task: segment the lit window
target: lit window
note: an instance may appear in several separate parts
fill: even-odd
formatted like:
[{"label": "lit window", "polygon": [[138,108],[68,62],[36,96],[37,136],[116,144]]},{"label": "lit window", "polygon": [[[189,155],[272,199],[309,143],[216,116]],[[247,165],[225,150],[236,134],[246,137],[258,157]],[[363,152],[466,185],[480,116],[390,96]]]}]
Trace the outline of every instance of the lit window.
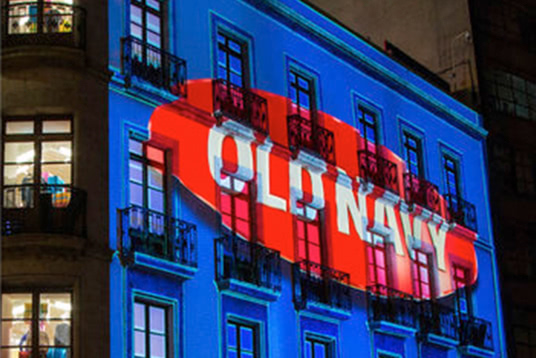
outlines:
[{"label": "lit window", "polygon": [[20,120],[10,119],[4,120],[3,155],[3,180],[4,208],[24,208],[33,207],[37,201],[39,192],[36,188],[41,188],[41,192],[52,193],[52,205],[57,206],[64,206],[65,196],[69,192],[67,187],[72,184],[72,124],[70,119],[60,118],[38,118]]},{"label": "lit window", "polygon": [[422,299],[428,299],[432,298],[431,280],[431,276],[429,260],[429,256],[423,252],[415,249],[415,261],[412,261],[413,274],[414,282],[414,288],[415,296]]},{"label": "lit window", "polygon": [[388,287],[388,275],[386,255],[386,245],[384,237],[374,233],[369,232],[373,244],[368,245],[366,249],[368,272],[368,282],[370,286],[379,285]]},{"label": "lit window", "polygon": [[56,357],[67,358],[71,357],[72,338],[72,294],[67,292],[52,292],[36,290],[31,292],[2,293],[2,340],[1,353],[2,357],[17,358],[29,358],[38,356],[32,353],[38,352],[40,357]]},{"label": "lit window", "polygon": [[161,67],[161,50],[164,45],[162,35],[163,23],[162,25],[163,12],[162,5],[160,0],[130,0],[130,36],[138,41],[133,43],[132,56],[146,66],[150,66],[156,69]]},{"label": "lit window", "polygon": [[320,227],[320,214],[319,210],[300,202],[297,202],[296,229],[296,233],[298,244],[298,260],[305,260],[313,263],[322,264],[322,241]]},{"label": "lit window", "polygon": [[405,159],[407,163],[408,172],[418,177],[424,177],[423,155],[422,152],[422,143],[421,139],[415,136],[408,132],[404,131],[403,134],[403,143]]},{"label": "lit window", "polygon": [[325,341],[315,338],[311,337],[307,337],[305,341],[305,358],[330,358],[331,356],[330,351],[332,350],[329,342]]},{"label": "lit window", "polygon": [[248,87],[247,78],[247,47],[245,43],[238,41],[227,34],[225,32],[219,31],[217,35],[217,78],[222,79],[233,85],[240,87]]},{"label": "lit window", "polygon": [[293,70],[290,70],[289,75],[289,96],[293,104],[292,109],[294,114],[298,114],[303,118],[313,121],[315,120],[314,115],[316,108],[314,93],[314,84],[312,80]]},{"label": "lit window", "polygon": [[227,321],[227,358],[254,358],[258,357],[257,348],[257,329],[255,326],[246,324],[232,320]]},{"label": "lit window", "polygon": [[220,186],[220,210],[222,217],[222,223],[231,231],[247,239],[251,238],[252,221],[251,218],[251,196],[249,183],[222,172]]},{"label": "lit window", "polygon": [[15,34],[55,33],[69,33],[73,31],[73,0],[68,0],[56,1],[56,2],[40,0],[10,0],[8,3],[8,34]]},{"label": "lit window", "polygon": [[168,341],[169,337],[168,328],[168,307],[154,304],[139,300],[134,303],[134,356],[137,358],[165,358],[169,357],[168,350]]}]

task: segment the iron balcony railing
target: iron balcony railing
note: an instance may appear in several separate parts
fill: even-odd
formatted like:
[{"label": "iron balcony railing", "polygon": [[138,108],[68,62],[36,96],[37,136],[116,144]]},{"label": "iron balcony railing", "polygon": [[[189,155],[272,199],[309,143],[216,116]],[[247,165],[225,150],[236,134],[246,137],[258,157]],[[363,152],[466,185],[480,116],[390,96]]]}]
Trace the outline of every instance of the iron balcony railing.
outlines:
[{"label": "iron balcony railing", "polygon": [[279,252],[265,247],[259,244],[250,242],[235,236],[227,235],[215,240],[216,264],[216,277],[218,282],[232,279],[243,282],[249,283],[262,288],[266,288],[278,292],[281,290],[281,261]]},{"label": "iron balcony railing", "polygon": [[411,204],[417,204],[436,213],[441,213],[441,204],[439,191],[437,186],[422,178],[412,173],[406,173],[404,176],[404,182],[406,201]]},{"label": "iron balcony railing", "polygon": [[85,47],[86,17],[86,13],[84,8],[59,2],[38,1],[18,2],[11,1],[8,5],[2,7],[2,45],[6,48],[11,46],[28,45],[40,45],[61,46],[79,48]]},{"label": "iron balcony railing", "polygon": [[138,252],[169,261],[192,267],[197,267],[197,229],[195,225],[179,219],[170,217],[155,211],[136,206],[133,206],[119,211],[119,222],[120,252],[123,258],[132,258],[134,253]]},{"label": "iron balcony railing", "polygon": [[368,318],[370,322],[377,322],[384,321],[399,325],[413,328],[417,328],[417,307],[416,303],[411,295],[402,292],[380,284],[367,287]]},{"label": "iron balcony railing", "polygon": [[155,87],[166,91],[178,97],[186,97],[187,91],[187,80],[186,61],[159,48],[151,45],[139,39],[132,37],[121,38],[121,45],[122,73],[125,79],[125,86],[130,86],[134,77]]},{"label": "iron balcony railing", "polygon": [[2,234],[7,236],[24,233],[44,233],[70,235],[86,237],[86,191],[70,186],[61,185],[24,184],[26,185],[7,185],[3,187],[2,230]]},{"label": "iron balcony railing", "polygon": [[365,180],[385,189],[393,192],[399,194],[399,186],[397,165],[390,161],[375,153],[373,153],[367,150],[360,150],[358,153],[360,176]]},{"label": "iron balcony railing", "polygon": [[434,334],[440,336],[449,338],[458,341],[459,339],[459,329],[460,327],[458,317],[455,309],[435,301],[422,301],[420,304],[420,330],[422,334]]},{"label": "iron balcony railing", "polygon": [[220,125],[224,118],[228,118],[234,120],[252,128],[264,134],[268,134],[268,107],[266,99],[248,89],[235,85],[223,79],[215,79],[213,82],[213,97],[214,113]]},{"label": "iron balcony railing", "polygon": [[294,114],[289,116],[288,117],[288,130],[289,146],[292,151],[295,151],[304,149],[312,152],[320,156],[327,162],[333,164],[335,163],[334,133],[314,123],[314,121],[303,117],[298,114]]},{"label": "iron balcony railing", "polygon": [[450,194],[446,194],[445,198],[447,205],[447,209],[450,220],[456,223],[464,226],[473,231],[477,231],[477,227],[476,212],[475,206],[471,203],[457,196]]},{"label": "iron balcony railing", "polygon": [[460,323],[460,336],[461,344],[466,346],[469,345],[488,350],[493,350],[492,326],[490,322],[483,319],[478,318],[468,316],[470,317],[461,318]]},{"label": "iron balcony railing", "polygon": [[294,292],[294,297],[296,305],[301,309],[305,308],[308,302],[323,304],[339,310],[351,311],[351,300],[349,284],[349,274],[331,268],[314,262],[304,260],[293,264]]}]

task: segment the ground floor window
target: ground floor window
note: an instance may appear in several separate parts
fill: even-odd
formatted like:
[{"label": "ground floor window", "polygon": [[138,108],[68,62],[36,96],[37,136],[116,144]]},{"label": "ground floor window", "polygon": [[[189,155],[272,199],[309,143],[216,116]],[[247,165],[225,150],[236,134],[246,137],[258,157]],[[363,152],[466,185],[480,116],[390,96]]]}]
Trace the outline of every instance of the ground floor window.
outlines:
[{"label": "ground floor window", "polygon": [[2,358],[71,358],[72,342],[72,293],[63,291],[33,290],[31,291],[7,292],[2,294],[2,337],[1,354]]},{"label": "ground floor window", "polygon": [[169,351],[168,347],[169,343],[169,313],[170,307],[139,299],[136,299],[134,306],[134,356],[137,358],[165,358],[169,357]]},{"label": "ground floor window", "polygon": [[226,358],[254,358],[258,357],[257,348],[258,330],[256,326],[230,319],[227,323],[227,351]]}]

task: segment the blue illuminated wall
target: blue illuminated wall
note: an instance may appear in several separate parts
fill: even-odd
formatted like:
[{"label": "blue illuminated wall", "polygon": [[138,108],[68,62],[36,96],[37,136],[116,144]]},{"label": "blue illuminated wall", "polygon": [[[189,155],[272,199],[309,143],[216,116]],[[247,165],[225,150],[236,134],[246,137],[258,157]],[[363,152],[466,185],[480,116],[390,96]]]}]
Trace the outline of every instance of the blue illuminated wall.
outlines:
[{"label": "blue illuminated wall", "polygon": [[[363,105],[378,114],[380,142],[403,158],[401,131],[408,128],[422,135],[426,178],[444,190],[441,156],[445,150],[460,158],[461,189],[465,198],[476,205],[478,228],[476,247],[479,278],[472,291],[473,314],[492,323],[493,351],[472,350],[473,356],[505,357],[500,306],[490,219],[485,154],[485,133],[479,115],[393,61],[377,49],[296,0],[237,1],[203,0],[190,1],[168,0],[166,5],[168,51],[186,60],[189,79],[215,78],[216,31],[221,28],[248,44],[250,87],[289,97],[287,75],[290,67],[305,71],[315,77],[317,108],[356,127],[356,106]],[[169,93],[154,88],[126,87],[121,72],[121,38],[129,34],[129,1],[109,1],[109,68],[113,75],[109,90],[110,188],[110,247],[117,252],[111,264],[111,357],[133,357],[133,303],[136,298],[168,306],[170,352],[173,357],[225,357],[228,340],[226,326],[228,320],[255,325],[258,334],[257,357],[305,357],[306,339],[315,339],[328,344],[330,357],[379,357],[381,353],[394,357],[458,357],[467,352],[458,343],[448,347],[423,343],[418,332],[401,332],[395,328],[373,331],[368,323],[366,293],[352,290],[352,311],[346,316],[295,310],[291,270],[287,261],[282,264],[282,291],[270,300],[259,294],[219,290],[215,281],[214,239],[220,236],[220,217],[175,182],[169,190],[173,215],[196,225],[198,242],[198,266],[191,270],[184,270],[159,260],[150,260],[132,265],[120,261],[117,210],[128,207],[128,139],[131,133],[149,139],[149,118],[155,108],[174,99]]]}]

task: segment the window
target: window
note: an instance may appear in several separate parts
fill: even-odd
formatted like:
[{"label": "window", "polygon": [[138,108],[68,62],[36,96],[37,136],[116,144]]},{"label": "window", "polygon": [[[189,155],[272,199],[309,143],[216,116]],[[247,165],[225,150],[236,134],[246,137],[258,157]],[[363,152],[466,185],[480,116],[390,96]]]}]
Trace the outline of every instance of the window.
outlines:
[{"label": "window", "polygon": [[403,135],[403,146],[405,158],[407,165],[408,171],[418,177],[424,177],[424,171],[422,149],[422,143],[421,139],[414,135],[404,130]]},{"label": "window", "polygon": [[155,147],[145,142],[141,142],[135,138],[129,138],[129,150],[130,154],[129,163],[129,175],[130,205],[140,207],[159,214],[166,214],[166,203],[165,186],[166,170],[165,151]]},{"label": "window", "polygon": [[430,257],[425,253],[419,250],[415,250],[415,259],[412,263],[413,274],[414,282],[414,288],[415,296],[422,299],[429,299],[433,297],[431,282],[432,277],[430,267]]},{"label": "window", "polygon": [[168,307],[155,304],[137,299],[134,303],[134,356],[137,358],[165,358],[169,357],[168,341],[170,338],[168,330],[169,325],[168,320]]},{"label": "window", "polygon": [[361,106],[358,106],[358,128],[365,143],[366,149],[369,149],[368,143],[377,144],[377,126],[376,115],[372,112],[368,110]]},{"label": "window", "polygon": [[163,5],[160,0],[130,0],[130,34],[132,38],[138,40],[137,44],[133,44],[132,53],[141,63],[157,68],[161,68],[161,50],[164,46],[163,39]]},{"label": "window", "polygon": [[38,190],[33,190],[40,185],[50,185],[44,190],[58,194],[65,192],[64,187],[72,184],[72,121],[67,118],[57,117],[59,118],[13,119],[4,120],[3,154],[3,162],[4,208],[24,208],[33,207],[37,200]]},{"label": "window", "polygon": [[305,358],[331,358],[330,350],[331,351],[330,343],[322,340],[316,339],[318,338],[307,337],[305,341]]},{"label": "window", "polygon": [[255,326],[232,320],[227,321],[227,351],[226,358],[254,358],[258,357],[257,348],[257,327]]},{"label": "window", "polygon": [[320,227],[320,215],[319,210],[301,202],[297,202],[296,228],[296,232],[298,247],[298,260],[304,260],[318,264],[322,264],[322,245]]},{"label": "window", "polygon": [[470,296],[469,273],[467,269],[457,265],[454,265],[452,269],[453,271],[454,288],[456,291],[457,300],[458,312],[464,315],[467,315],[471,313]]},{"label": "window", "polygon": [[386,247],[385,238],[375,233],[369,232],[370,237],[371,235],[372,244],[368,245],[366,249],[369,286],[379,285],[388,287],[388,276],[386,254]]},{"label": "window", "polygon": [[444,178],[445,178],[446,193],[451,195],[454,201],[461,196],[461,192],[459,184],[459,177],[458,162],[448,155],[444,154],[442,158]]},{"label": "window", "polygon": [[249,183],[222,172],[220,184],[220,210],[222,217],[222,223],[233,232],[247,239],[251,238],[252,222],[251,207],[251,191]]},{"label": "window", "polygon": [[222,31],[218,31],[217,38],[217,78],[225,80],[228,83],[241,87],[247,88],[249,85],[247,75],[247,47],[245,43],[236,40],[224,32]]},{"label": "window", "polygon": [[303,118],[313,121],[316,119],[314,117],[315,107],[314,84],[312,80],[293,70],[289,71],[290,98],[293,104],[291,112],[299,115]]},{"label": "window", "polygon": [[54,1],[50,0],[10,0],[8,3],[8,34],[25,34],[48,33],[69,33],[73,31],[73,0]]},{"label": "window", "polygon": [[525,194],[532,195],[536,194],[536,190],[535,189],[536,185],[535,181],[536,173],[536,162],[534,162],[529,154],[524,152],[516,152],[515,160],[516,170],[516,176],[517,190],[519,194]]},{"label": "window", "polygon": [[57,292],[41,290],[7,293],[2,293],[2,337],[1,356],[8,358],[31,358],[33,352],[40,352],[39,357],[58,357],[67,358],[71,357],[72,338],[72,295],[68,292]]}]

